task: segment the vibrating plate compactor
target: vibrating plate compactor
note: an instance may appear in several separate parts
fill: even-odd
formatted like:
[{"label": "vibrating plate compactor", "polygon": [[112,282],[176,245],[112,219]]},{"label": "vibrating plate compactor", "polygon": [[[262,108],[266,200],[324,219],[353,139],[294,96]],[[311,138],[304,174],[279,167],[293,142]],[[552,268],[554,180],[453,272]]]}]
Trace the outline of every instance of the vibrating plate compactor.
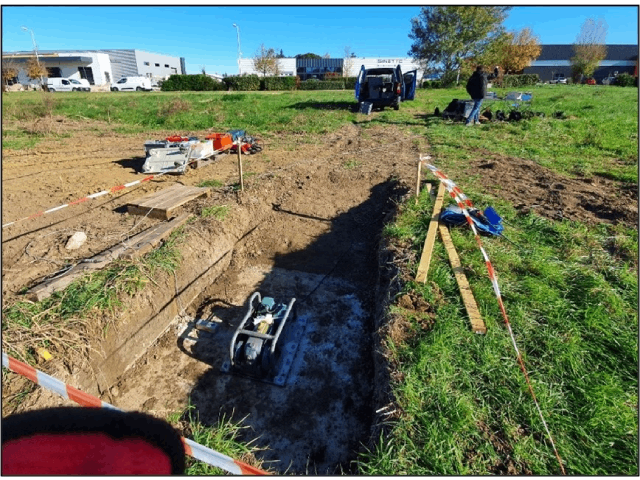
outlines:
[{"label": "vibrating plate compactor", "polygon": [[296,299],[292,298],[288,304],[276,302],[272,297],[261,297],[260,292],[256,292],[250,297],[248,311],[233,334],[229,351],[230,357],[221,367],[221,372],[243,375],[280,386],[285,384],[301,339],[306,323],[305,319],[297,317],[292,310]]}]

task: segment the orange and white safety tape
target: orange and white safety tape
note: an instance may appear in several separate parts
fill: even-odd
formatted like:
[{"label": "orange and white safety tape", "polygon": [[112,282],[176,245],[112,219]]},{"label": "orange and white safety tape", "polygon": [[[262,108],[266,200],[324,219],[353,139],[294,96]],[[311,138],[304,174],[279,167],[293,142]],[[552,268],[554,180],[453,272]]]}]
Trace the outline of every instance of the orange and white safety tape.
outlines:
[{"label": "orange and white safety tape", "polygon": [[474,208],[472,203],[468,197],[464,195],[458,186],[436,167],[428,162],[431,158],[429,155],[424,156],[420,155],[419,161],[435,175],[443,184],[451,196],[456,202],[461,209],[474,234],[476,242],[483,256],[498,304],[511,339],[517,358],[518,363],[526,381],[530,393],[532,397],[560,467],[562,474],[566,474],[563,462],[558,452],[534,391],[526,368],[520,351],[518,348],[515,338],[502,298],[495,271],[486,252],[474,223],[466,207]]},{"label": "orange and white safety tape", "polygon": [[[120,411],[118,408],[96,397],[69,385],[25,363],[19,361],[2,352],[2,366],[17,374],[22,375],[40,386],[58,394],[64,398],[73,401],[82,406],[89,407],[107,408]],[[269,473],[223,454],[186,438],[182,437],[185,453],[192,457],[236,475],[268,475]]]}]

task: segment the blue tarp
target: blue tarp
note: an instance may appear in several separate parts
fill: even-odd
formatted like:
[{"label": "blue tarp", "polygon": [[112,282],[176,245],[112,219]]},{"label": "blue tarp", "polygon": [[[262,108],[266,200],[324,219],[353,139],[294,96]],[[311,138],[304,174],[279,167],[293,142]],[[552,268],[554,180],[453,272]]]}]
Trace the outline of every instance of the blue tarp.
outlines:
[{"label": "blue tarp", "polygon": [[[488,207],[484,213],[476,209],[469,209],[469,214],[477,229],[481,233],[499,236],[503,233],[504,228],[501,222],[502,219],[492,207]],[[460,207],[451,205],[440,213],[440,220],[444,223],[451,226],[459,226],[467,224],[466,218]]]}]

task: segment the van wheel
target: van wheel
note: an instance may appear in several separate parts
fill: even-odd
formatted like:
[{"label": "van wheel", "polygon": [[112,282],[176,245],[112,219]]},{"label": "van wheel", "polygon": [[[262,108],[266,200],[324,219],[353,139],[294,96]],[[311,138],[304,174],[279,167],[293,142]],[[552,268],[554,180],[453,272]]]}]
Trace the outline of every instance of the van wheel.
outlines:
[{"label": "van wheel", "polygon": [[72,88],[72,91],[78,91],[78,88]]},{"label": "van wheel", "polygon": [[399,110],[399,106],[398,104],[394,104],[393,106],[394,110]]},{"label": "van wheel", "polygon": [[49,88],[49,92],[55,92],[55,89],[53,88]]},{"label": "van wheel", "polygon": [[136,91],[142,91],[142,88],[140,87],[136,87]]}]

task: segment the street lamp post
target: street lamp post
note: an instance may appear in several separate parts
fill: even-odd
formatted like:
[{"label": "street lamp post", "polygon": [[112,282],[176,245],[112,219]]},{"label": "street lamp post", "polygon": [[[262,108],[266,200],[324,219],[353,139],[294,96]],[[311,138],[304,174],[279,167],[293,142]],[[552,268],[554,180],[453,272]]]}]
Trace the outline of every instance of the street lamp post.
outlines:
[{"label": "street lamp post", "polygon": [[240,76],[241,74],[241,62],[242,54],[240,44],[240,38],[239,27],[235,22],[232,26],[236,29],[237,33],[238,53],[238,70]]},{"label": "street lamp post", "polygon": [[[22,30],[26,32],[30,32],[34,49],[35,54],[38,67],[39,65],[40,67],[39,58],[37,47],[37,43],[36,43],[34,34],[33,30],[28,28],[25,26],[21,26],[21,30]],[[44,82],[43,83],[43,79],[42,75],[40,75],[41,85],[42,86]]]}]

